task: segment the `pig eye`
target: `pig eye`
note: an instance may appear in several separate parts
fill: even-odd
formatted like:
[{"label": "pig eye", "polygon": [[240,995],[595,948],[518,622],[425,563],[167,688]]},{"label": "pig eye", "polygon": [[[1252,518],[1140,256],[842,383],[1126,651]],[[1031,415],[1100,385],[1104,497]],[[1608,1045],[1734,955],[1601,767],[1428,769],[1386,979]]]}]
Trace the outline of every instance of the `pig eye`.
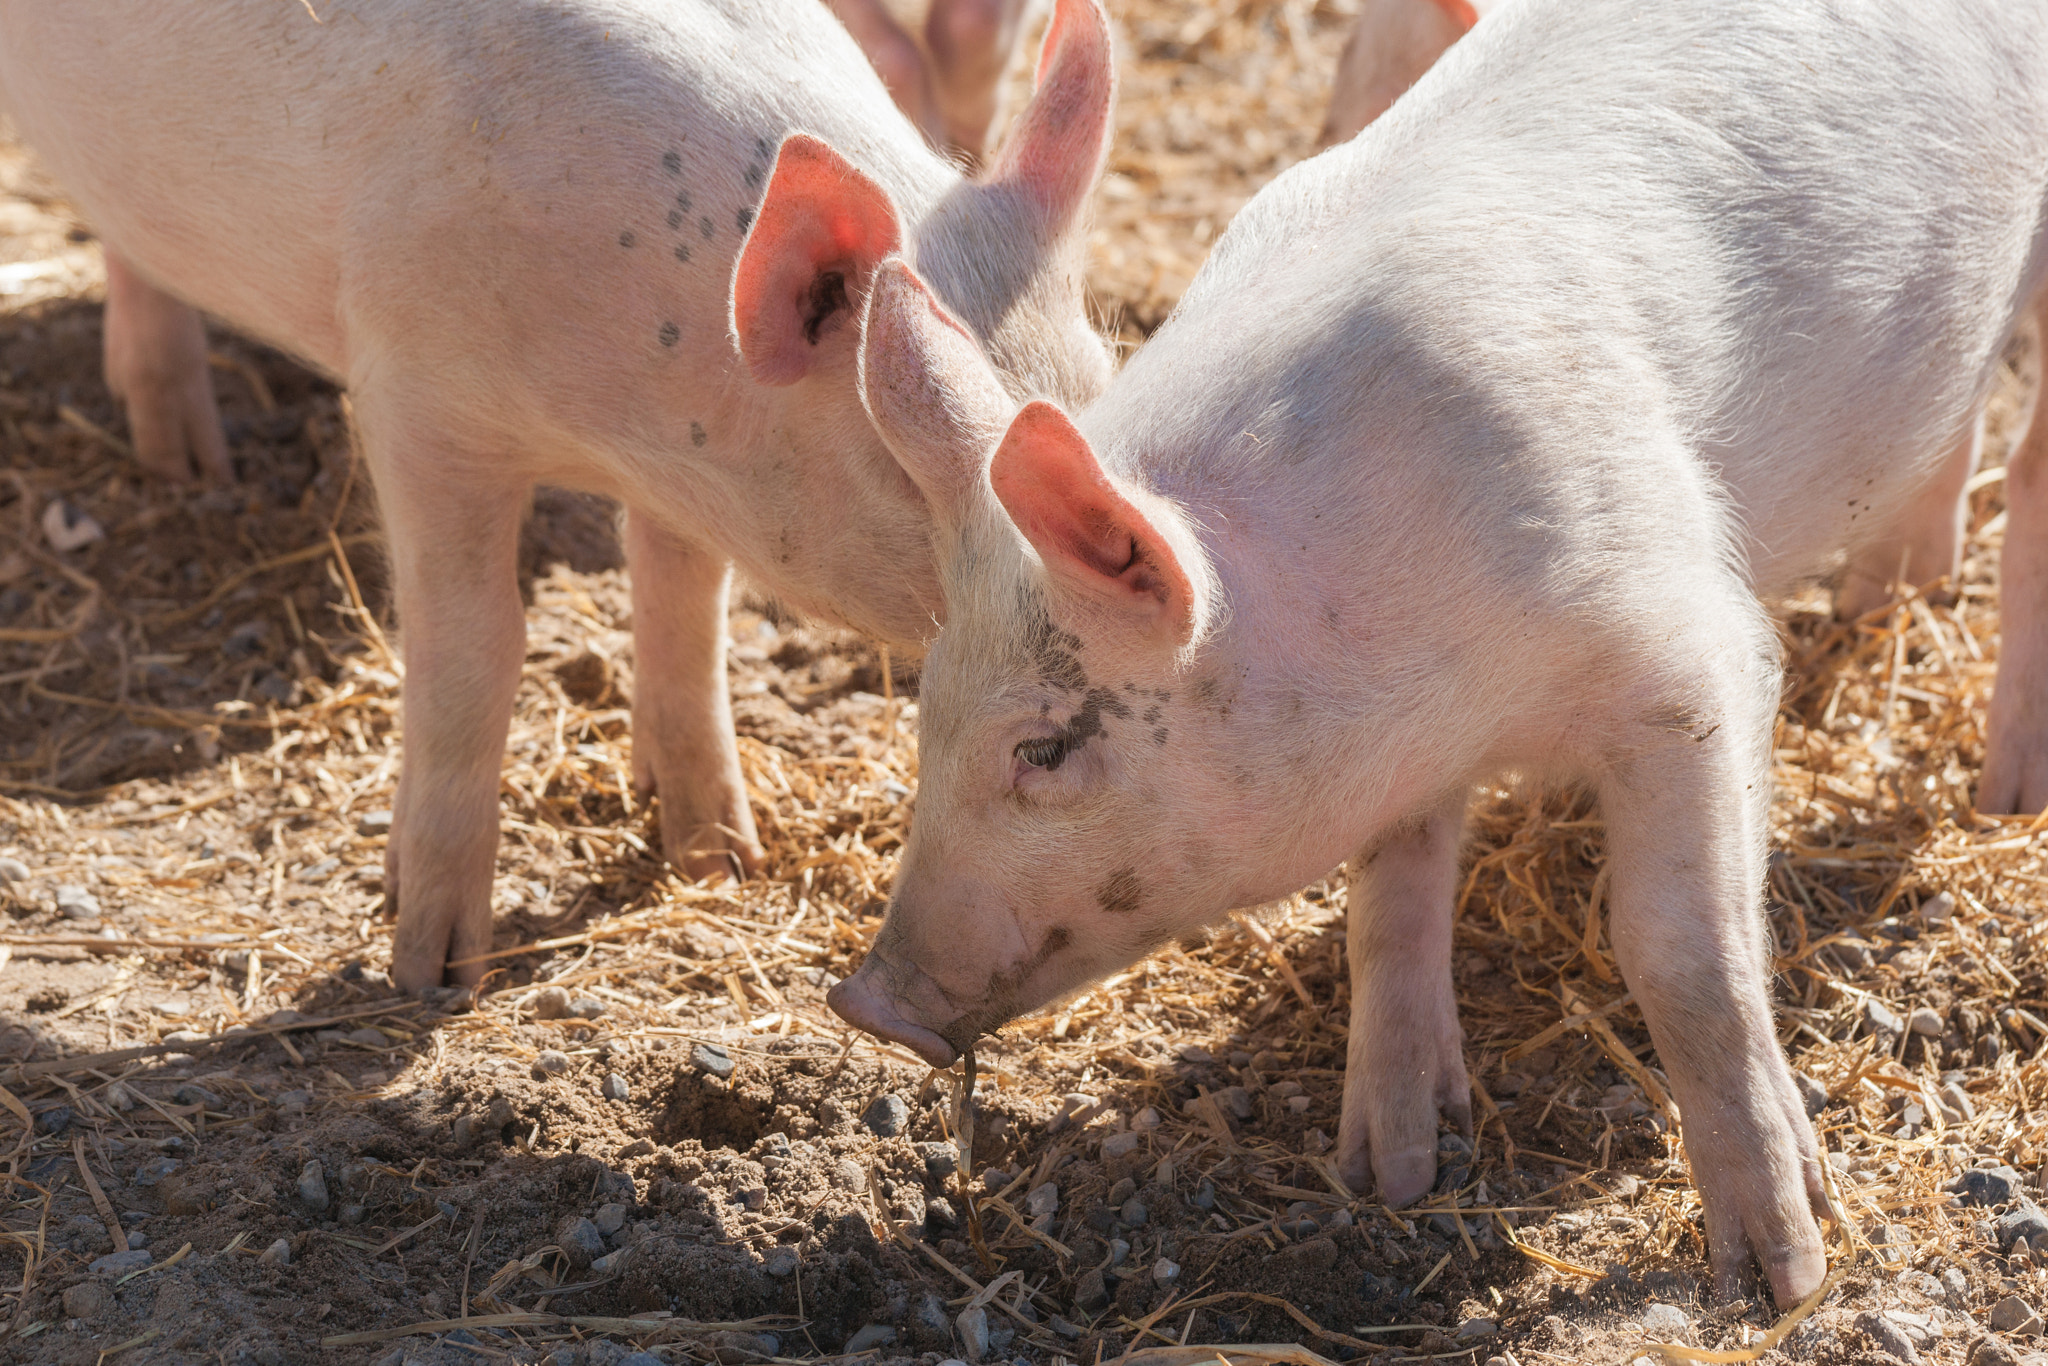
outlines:
[{"label": "pig eye", "polygon": [[1058,768],[1069,752],[1068,742],[1063,737],[1040,737],[1022,741],[1015,748],[1015,755],[1032,767],[1050,771]]}]

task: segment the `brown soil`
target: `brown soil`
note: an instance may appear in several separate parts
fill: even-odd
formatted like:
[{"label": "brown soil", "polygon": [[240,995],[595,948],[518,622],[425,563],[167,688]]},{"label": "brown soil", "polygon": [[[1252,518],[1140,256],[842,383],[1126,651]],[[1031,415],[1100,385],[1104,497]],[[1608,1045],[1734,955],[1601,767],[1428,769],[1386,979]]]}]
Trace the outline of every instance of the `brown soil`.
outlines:
[{"label": "brown soil", "polygon": [[[0,853],[29,874],[0,884],[0,1148],[0,1359],[18,1363],[611,1362],[644,1345],[667,1360],[819,1359],[858,1345],[875,1360],[933,1362],[968,1351],[957,1317],[986,1286],[989,1359],[1089,1363],[1168,1344],[1302,1343],[1323,1355],[1623,1363],[1643,1352],[1648,1305],[1681,1307],[1697,1342],[1738,1348],[1780,1317],[1764,1300],[1707,1305],[1698,1202],[1653,1091],[1655,1056],[1612,968],[1599,913],[1598,815],[1571,793],[1496,793],[1479,807],[1457,973],[1483,1121],[1469,1158],[1447,1137],[1444,1187],[1428,1209],[1397,1214],[1349,1197],[1324,1161],[1338,1113],[1346,1011],[1341,882],[1170,949],[987,1045],[971,1164],[956,1173],[951,1078],[840,1028],[822,999],[876,930],[916,782],[914,675],[861,642],[784,621],[764,602],[734,612],[733,688],[769,871],[743,888],[679,882],[654,855],[659,826],[626,788],[631,621],[608,507],[544,493],[526,540],[530,648],[504,780],[497,973],[476,1004],[393,999],[379,871],[397,758],[397,685],[374,515],[334,389],[264,349],[217,332],[218,379],[242,485],[192,496],[144,484],[121,452],[122,418],[99,381],[98,248],[17,149],[0,156],[0,269],[0,379]],[[1997,486],[1981,491],[1962,596],[1837,628],[1819,598],[1789,605],[1772,923],[1785,1042],[1830,1095],[1820,1121],[1848,1214],[1831,1298],[1766,1361],[1888,1362],[1859,1314],[1920,1314],[1922,1360],[1961,1363],[2005,1295],[2043,1307],[2040,1263],[2002,1251],[1989,1219],[1943,1189],[1972,1164],[2009,1161],[2038,1197],[2048,1037],[2037,832],[1968,815],[1996,633]],[[1157,325],[1236,206],[1309,147],[1347,14],[1300,0],[1189,7],[1120,4],[1125,94],[1091,277],[1106,313],[1132,342]],[[56,499],[98,520],[105,539],[59,554],[39,528]],[[151,1258],[139,1275],[91,1270],[115,1240],[106,1215]],[[1929,1034],[1873,1028],[1870,1002],[1925,1019]],[[2034,382],[2018,354],[2001,421]]]}]

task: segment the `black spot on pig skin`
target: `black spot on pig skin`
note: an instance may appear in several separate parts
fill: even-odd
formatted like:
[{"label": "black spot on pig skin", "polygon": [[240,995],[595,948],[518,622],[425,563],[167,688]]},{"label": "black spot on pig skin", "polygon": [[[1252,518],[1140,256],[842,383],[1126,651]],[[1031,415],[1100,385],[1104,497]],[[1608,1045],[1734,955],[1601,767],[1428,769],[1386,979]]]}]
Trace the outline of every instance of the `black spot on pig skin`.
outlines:
[{"label": "black spot on pig skin", "polygon": [[1156,745],[1166,745],[1169,733],[1167,728],[1163,726],[1153,728],[1151,732],[1151,737]]},{"label": "black spot on pig skin", "polygon": [[1065,926],[1055,926],[1048,930],[1037,954],[1034,965],[1041,963],[1068,946],[1072,939],[1071,933]]},{"label": "black spot on pig skin", "polygon": [[694,421],[690,423],[690,438],[693,446],[698,447],[704,446],[708,439],[707,434],[701,423]]},{"label": "black spot on pig skin", "polygon": [[1112,874],[1097,891],[1096,896],[1099,904],[1105,912],[1118,915],[1127,915],[1136,911],[1141,903],[1142,889],[1135,869],[1127,867]]},{"label": "black spot on pig skin", "polygon": [[667,216],[668,226],[672,229],[680,229],[685,219],[684,211],[678,209],[672,209]]},{"label": "black spot on pig skin", "polygon": [[738,231],[745,234],[754,218],[754,210],[749,207],[743,207],[736,212],[736,223]]},{"label": "black spot on pig skin", "polygon": [[700,234],[707,240],[714,235],[715,227],[711,218],[702,216],[699,221]]},{"label": "black spot on pig skin", "polygon": [[688,190],[681,190],[676,194],[674,202],[676,208],[686,214],[692,208],[692,200]]},{"label": "black spot on pig skin", "polygon": [[691,258],[691,253],[688,245],[679,243],[674,250],[675,258],[680,262],[687,263]]},{"label": "black spot on pig skin", "polygon": [[663,167],[672,174],[680,174],[682,167],[681,157],[678,151],[671,150],[663,154],[662,161]]},{"label": "black spot on pig skin", "polygon": [[637,237],[630,229],[620,232],[618,239],[619,245],[623,248],[631,248],[636,245]]},{"label": "black spot on pig skin", "polygon": [[660,327],[658,337],[661,345],[665,347],[673,347],[680,338],[680,330],[678,325],[672,322],[665,322]]}]

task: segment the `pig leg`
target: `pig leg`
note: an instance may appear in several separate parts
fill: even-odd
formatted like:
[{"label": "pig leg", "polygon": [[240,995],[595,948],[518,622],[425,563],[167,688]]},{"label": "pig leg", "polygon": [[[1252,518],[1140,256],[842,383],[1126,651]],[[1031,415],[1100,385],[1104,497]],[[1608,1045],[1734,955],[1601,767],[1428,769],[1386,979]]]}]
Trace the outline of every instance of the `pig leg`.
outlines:
[{"label": "pig leg", "polygon": [[633,718],[633,769],[636,788],[660,793],[664,844],[668,859],[694,878],[726,872],[740,879],[758,870],[763,856],[742,779],[732,723],[726,667],[727,609],[730,563],[669,534],[636,509],[627,515],[626,544],[631,580],[636,660]]},{"label": "pig leg", "polygon": [[1981,412],[1972,421],[1968,432],[1951,450],[1932,483],[1914,499],[1892,535],[1860,552],[1850,563],[1836,597],[1837,616],[1850,621],[1883,606],[1892,600],[1892,585],[1903,569],[1906,583],[1925,584],[1947,575],[1953,583],[1960,571],[1968,508],[1965,487],[1979,464],[1983,435],[1983,416]]},{"label": "pig leg", "polygon": [[125,406],[137,460],[151,473],[174,481],[197,477],[231,483],[233,474],[214,396],[203,323],[195,310],[159,289],[135,271],[115,250],[106,250],[107,289],[103,333],[103,367],[109,389]]},{"label": "pig leg", "polygon": [[978,160],[984,154],[998,111],[1001,81],[1017,45],[1025,5],[1023,0],[932,0],[926,23],[926,43],[934,61],[933,87],[945,145]]},{"label": "pig leg", "polygon": [[943,128],[925,59],[912,38],[900,27],[881,0],[827,0],[827,5],[855,39],[883,81],[895,103],[924,134],[935,141],[943,136]]},{"label": "pig leg", "polygon": [[1366,0],[1340,58],[1329,107],[1317,146],[1327,147],[1350,139],[1377,118],[1462,36],[1465,30],[1436,0]]},{"label": "pig leg", "polygon": [[1377,1185],[1378,1199],[1391,1206],[1406,1205],[1428,1192],[1435,1183],[1439,1110],[1467,1135],[1471,1133],[1470,1096],[1451,974],[1453,908],[1465,801],[1462,789],[1455,800],[1381,839],[1352,862],[1346,941],[1352,980],[1351,1021],[1337,1153],[1340,1174],[1355,1192]]},{"label": "pig leg", "polygon": [[1683,1142],[1703,1199],[1715,1293],[1733,1298],[1753,1248],[1781,1308],[1789,1308],[1821,1284],[1827,1265],[1814,1214],[1825,1208],[1815,1139],[1773,1032],[1759,891],[1763,883],[1769,785],[1768,750],[1779,672],[1767,661],[1761,619],[1754,640],[1720,651],[1719,683],[1711,651],[1700,669],[1709,679],[1679,704],[1656,704],[1627,723],[1636,732],[1599,783],[1611,869],[1611,927],[1618,963],[1645,1017],[1681,1110]]},{"label": "pig leg", "polygon": [[[2048,414],[2037,398],[2027,433],[2009,458],[2004,484],[2007,522],[2000,562],[2001,641],[1995,686],[1989,709],[1987,751],[1977,802],[1978,810],[1989,813],[2036,813],[2048,806]],[[2035,298],[2034,309],[2044,344],[2048,344],[2048,289]]]},{"label": "pig leg", "polygon": [[[404,762],[387,856],[386,893],[399,909],[393,947],[393,979],[406,992],[440,986],[447,964],[487,952],[491,941],[490,899],[498,840],[500,773],[525,646],[524,619],[517,578],[518,530],[531,497],[530,484],[478,459],[471,448],[426,434],[429,427],[358,391],[358,422],[386,524],[404,657],[403,712]],[[452,968],[456,981],[473,985],[489,965],[469,962]]]}]

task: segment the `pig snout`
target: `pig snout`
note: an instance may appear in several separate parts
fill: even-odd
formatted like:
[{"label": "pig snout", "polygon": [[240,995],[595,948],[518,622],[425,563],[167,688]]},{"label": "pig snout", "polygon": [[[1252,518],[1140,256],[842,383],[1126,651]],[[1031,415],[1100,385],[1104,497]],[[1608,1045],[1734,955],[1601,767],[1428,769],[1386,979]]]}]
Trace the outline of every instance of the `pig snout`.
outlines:
[{"label": "pig snout", "polygon": [[943,994],[925,973],[913,964],[900,964],[887,959],[878,945],[854,974],[831,987],[826,1000],[831,1009],[850,1024],[881,1039],[906,1046],[933,1067],[949,1067],[961,1050],[935,1029],[907,1017],[922,1014],[918,1002],[944,1001]]}]

